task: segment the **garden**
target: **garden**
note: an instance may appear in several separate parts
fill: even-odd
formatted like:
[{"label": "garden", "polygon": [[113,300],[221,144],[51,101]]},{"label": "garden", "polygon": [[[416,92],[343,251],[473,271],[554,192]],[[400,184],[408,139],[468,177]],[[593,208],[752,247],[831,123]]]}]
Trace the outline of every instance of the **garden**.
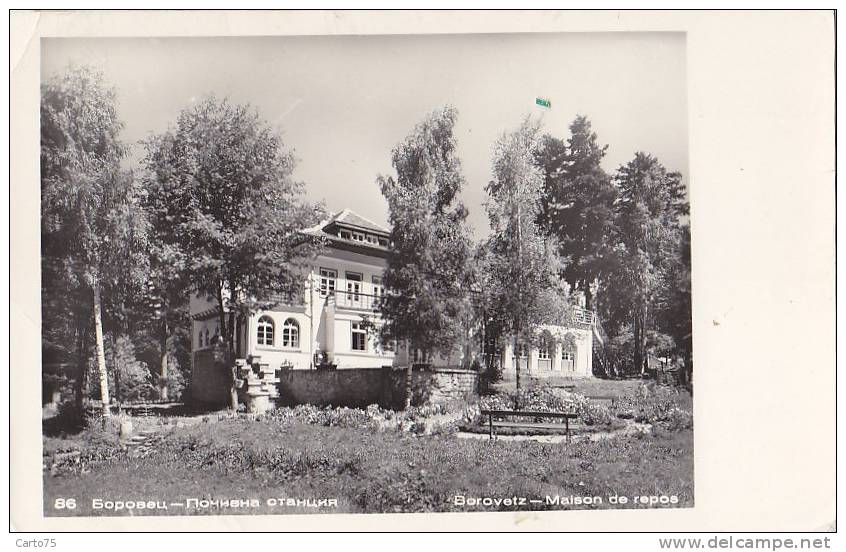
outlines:
[{"label": "garden", "polygon": [[[581,395],[543,387],[482,397],[478,404],[461,403],[415,407],[397,413],[373,405],[365,409],[302,406],[276,409],[263,415],[223,412],[194,416],[92,419],[80,433],[44,436],[45,515],[224,514],[426,512],[587,508],[691,507],[693,503],[693,447],[690,397],[674,388],[641,385],[605,406]],[[524,408],[548,412],[575,411],[585,431],[567,444],[520,440],[490,440],[471,431],[481,426],[479,408],[507,406],[517,399]],[[617,495],[631,497],[665,497],[666,502],[611,504],[607,499]],[[131,423],[133,434],[145,436],[140,443],[120,434]],[[637,425],[638,431],[619,431]]]}]

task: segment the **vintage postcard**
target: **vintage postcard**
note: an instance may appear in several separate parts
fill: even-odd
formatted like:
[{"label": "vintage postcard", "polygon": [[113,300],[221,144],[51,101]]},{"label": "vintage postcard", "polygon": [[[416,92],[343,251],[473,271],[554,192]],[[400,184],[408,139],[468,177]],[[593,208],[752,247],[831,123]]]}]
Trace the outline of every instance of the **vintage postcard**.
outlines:
[{"label": "vintage postcard", "polygon": [[[39,34],[37,73],[38,158],[37,233],[31,252],[39,266],[37,342],[29,368],[40,371],[41,409],[39,436],[41,516],[51,518],[271,516],[470,513],[578,515],[581,510],[694,512],[699,503],[698,456],[711,442],[697,439],[702,412],[693,402],[720,403],[712,382],[699,389],[700,371],[715,361],[710,347],[701,358],[692,305],[710,282],[696,279],[699,232],[695,188],[709,183],[692,178],[689,35],[681,25],[616,32],[472,28],[437,32],[314,32],[303,19],[303,32],[179,33],[186,21],[164,13],[170,33]],[[265,17],[288,21],[296,14],[268,13]],[[126,12],[123,24],[150,15]]]}]

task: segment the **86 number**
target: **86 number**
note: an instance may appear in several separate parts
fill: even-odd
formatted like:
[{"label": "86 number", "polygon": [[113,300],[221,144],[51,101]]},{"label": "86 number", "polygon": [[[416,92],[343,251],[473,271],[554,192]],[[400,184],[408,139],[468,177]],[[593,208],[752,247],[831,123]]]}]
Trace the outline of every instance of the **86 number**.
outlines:
[{"label": "86 number", "polygon": [[76,502],[74,498],[57,498],[54,502],[54,509],[60,510],[67,509],[71,510],[76,508]]}]

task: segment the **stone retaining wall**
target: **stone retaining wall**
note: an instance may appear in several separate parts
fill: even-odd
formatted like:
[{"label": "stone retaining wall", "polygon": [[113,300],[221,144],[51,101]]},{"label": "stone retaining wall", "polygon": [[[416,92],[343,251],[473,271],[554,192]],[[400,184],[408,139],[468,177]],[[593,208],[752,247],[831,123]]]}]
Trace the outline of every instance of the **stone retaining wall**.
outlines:
[{"label": "stone retaining wall", "polygon": [[195,404],[211,408],[228,406],[229,402],[229,396],[231,384],[231,368],[227,366],[224,353],[220,350],[208,349],[193,352],[192,375],[190,389],[190,400]]},{"label": "stone retaining wall", "polygon": [[[263,411],[274,406],[293,406],[299,404],[312,404],[318,406],[330,406],[364,407],[376,403],[384,408],[400,409],[405,405],[407,369],[390,367],[304,370],[291,369],[271,370],[257,358],[253,366],[244,364],[237,367],[239,401],[245,405],[248,411]],[[474,399],[479,393],[479,374],[474,371],[455,368],[433,368],[426,366],[416,366],[412,372],[412,406]],[[195,404],[211,408],[228,407],[232,370],[227,366],[223,355],[213,350],[194,352],[191,399]]]},{"label": "stone retaining wall", "polygon": [[[405,403],[407,370],[387,367],[371,368],[327,370],[287,370],[280,373],[278,405],[312,404],[320,406],[335,406],[364,407],[371,404],[377,404],[385,408],[400,409]],[[468,400],[478,395],[478,372],[459,369],[423,369],[415,368],[412,373],[412,405],[441,403],[456,400]]]},{"label": "stone retaining wall", "polygon": [[371,404],[384,405],[392,401],[386,383],[389,370],[385,368],[363,368],[357,369],[284,370],[280,371],[278,406],[292,406],[298,404],[311,404],[319,406],[334,406],[365,407]]},{"label": "stone retaining wall", "polygon": [[[470,370],[456,369],[423,369],[413,371],[412,386],[412,404],[416,405],[448,402],[455,400],[468,400],[478,395],[479,387],[478,373]],[[400,381],[405,385],[405,371],[401,371]],[[405,398],[404,390],[401,397]]]}]

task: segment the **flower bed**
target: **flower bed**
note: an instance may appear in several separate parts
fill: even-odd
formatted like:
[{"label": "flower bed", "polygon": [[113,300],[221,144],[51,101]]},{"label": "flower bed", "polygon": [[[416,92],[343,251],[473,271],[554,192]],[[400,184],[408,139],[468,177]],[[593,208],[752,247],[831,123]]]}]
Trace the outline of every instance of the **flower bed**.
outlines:
[{"label": "flower bed", "polygon": [[341,407],[336,408],[305,405],[277,408],[262,417],[283,423],[295,422],[321,426],[363,429],[374,431],[400,431],[421,434],[446,433],[456,431],[461,423],[478,414],[478,409],[461,402],[457,403],[435,404],[409,408],[403,411],[384,410],[377,405],[371,405],[364,409]]},{"label": "flower bed", "polygon": [[603,429],[614,429],[623,425],[609,408],[591,401],[583,395],[572,393],[556,393],[548,388],[540,387],[535,387],[518,392],[501,393],[480,398],[480,405],[481,409],[504,410],[514,410],[517,404],[522,411],[553,412],[571,412],[578,415],[577,421],[587,426],[596,426]]},{"label": "flower bed", "polygon": [[614,401],[611,409],[619,418],[630,419],[640,423],[661,423],[673,430],[684,429],[691,429],[693,424],[692,415],[688,409],[684,408],[687,397],[679,389],[656,386],[641,385],[635,393],[623,396]]}]

